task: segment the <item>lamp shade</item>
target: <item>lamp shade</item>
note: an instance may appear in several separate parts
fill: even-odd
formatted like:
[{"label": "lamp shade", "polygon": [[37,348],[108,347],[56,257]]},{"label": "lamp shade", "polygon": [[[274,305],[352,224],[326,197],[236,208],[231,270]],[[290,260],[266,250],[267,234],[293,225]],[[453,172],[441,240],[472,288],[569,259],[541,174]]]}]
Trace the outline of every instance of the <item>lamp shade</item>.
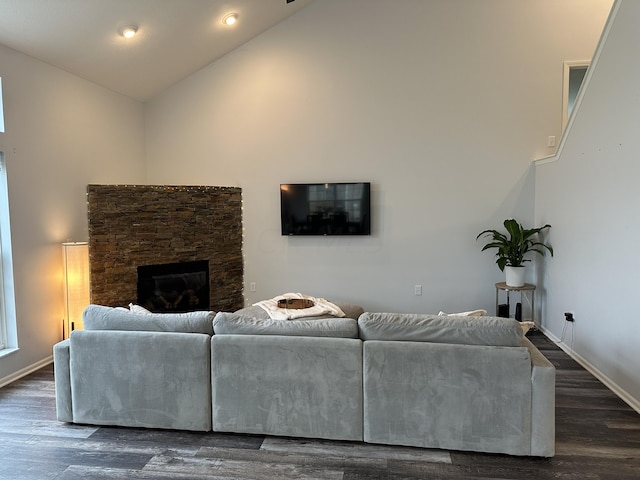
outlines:
[{"label": "lamp shade", "polygon": [[68,243],[63,243],[63,272],[65,317],[63,321],[63,338],[68,338],[72,330],[82,328],[82,314],[85,307],[89,305],[90,301],[89,272],[88,242],[70,242]]}]

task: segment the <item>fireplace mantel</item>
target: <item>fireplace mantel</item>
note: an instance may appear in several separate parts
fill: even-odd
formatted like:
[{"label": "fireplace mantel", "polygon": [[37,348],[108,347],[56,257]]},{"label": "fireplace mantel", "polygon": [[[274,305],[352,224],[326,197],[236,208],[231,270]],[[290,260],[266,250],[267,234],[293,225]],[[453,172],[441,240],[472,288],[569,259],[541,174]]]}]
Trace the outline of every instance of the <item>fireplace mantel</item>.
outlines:
[{"label": "fireplace mantel", "polygon": [[88,206],[91,303],[113,306],[125,306],[137,300],[137,266],[209,260],[211,311],[233,311],[243,307],[242,207],[241,189],[236,187],[202,186],[110,185],[88,185],[87,190]]}]

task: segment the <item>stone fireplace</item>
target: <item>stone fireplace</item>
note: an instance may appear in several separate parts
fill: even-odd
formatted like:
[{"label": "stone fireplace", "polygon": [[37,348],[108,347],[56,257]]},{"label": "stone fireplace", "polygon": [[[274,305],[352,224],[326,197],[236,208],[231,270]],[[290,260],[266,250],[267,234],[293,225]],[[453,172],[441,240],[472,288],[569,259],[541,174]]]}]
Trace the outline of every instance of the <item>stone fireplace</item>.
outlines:
[{"label": "stone fireplace", "polygon": [[[147,303],[146,308],[155,311],[177,311],[200,310],[233,311],[243,307],[242,209],[241,189],[233,187],[184,186],[104,185],[89,185],[87,189],[88,206],[91,303],[114,306],[126,306],[130,303]],[[147,297],[139,297],[139,286],[146,292]]]}]

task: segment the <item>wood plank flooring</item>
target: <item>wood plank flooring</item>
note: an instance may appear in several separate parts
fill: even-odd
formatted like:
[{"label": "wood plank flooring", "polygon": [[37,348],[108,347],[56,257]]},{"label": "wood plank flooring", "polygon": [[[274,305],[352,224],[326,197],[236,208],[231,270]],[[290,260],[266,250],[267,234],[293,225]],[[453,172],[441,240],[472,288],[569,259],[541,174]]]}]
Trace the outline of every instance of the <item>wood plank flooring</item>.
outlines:
[{"label": "wood plank flooring", "polygon": [[53,370],[50,366],[0,389],[0,479],[32,480],[55,479],[205,479],[345,479],[440,479],[599,480],[640,480],[640,416],[539,332],[533,332],[529,337],[557,368],[556,423],[556,455],[553,459],[526,458],[450,451],[371,445],[358,442],[340,442],[242,435],[85,426],[60,423],[55,418]]}]

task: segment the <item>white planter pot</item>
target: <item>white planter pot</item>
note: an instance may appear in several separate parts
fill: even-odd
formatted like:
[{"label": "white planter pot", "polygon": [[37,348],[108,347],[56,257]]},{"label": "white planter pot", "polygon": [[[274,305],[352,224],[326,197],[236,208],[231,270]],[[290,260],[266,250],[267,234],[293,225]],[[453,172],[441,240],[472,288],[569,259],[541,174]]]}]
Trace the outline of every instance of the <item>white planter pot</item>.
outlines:
[{"label": "white planter pot", "polygon": [[506,282],[507,286],[514,287],[520,287],[524,286],[525,268],[524,266],[517,267],[509,266],[505,266],[504,272],[505,270]]}]

